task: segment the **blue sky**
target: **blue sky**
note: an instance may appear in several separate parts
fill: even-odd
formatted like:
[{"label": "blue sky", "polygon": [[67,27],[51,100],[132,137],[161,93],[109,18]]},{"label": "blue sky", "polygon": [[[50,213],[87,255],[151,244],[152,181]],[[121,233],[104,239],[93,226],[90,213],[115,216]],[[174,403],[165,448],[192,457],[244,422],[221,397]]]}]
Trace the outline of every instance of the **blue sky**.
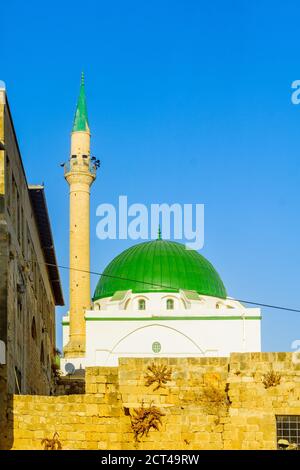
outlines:
[{"label": "blue sky", "polygon": [[[103,163],[92,190],[91,209],[91,270],[101,271],[114,256],[134,242],[130,241],[101,241],[96,238],[96,206],[103,202],[116,203],[120,194],[128,195],[129,203],[205,203],[205,245],[201,253],[211,261],[219,272],[230,296],[238,298],[299,308],[300,254],[299,180],[300,176],[300,107],[291,104],[291,82],[300,78],[299,44],[299,23],[300,5],[296,0],[283,2],[232,0],[211,2],[186,0],[118,1],[87,0],[44,3],[39,1],[11,1],[1,5],[2,35],[0,78],[5,82],[29,183],[45,183],[59,263],[68,266],[68,188],[59,165],[69,157],[70,132],[78,93],[81,69],[85,71],[93,152]],[[300,338],[300,314],[263,308],[263,350],[290,350],[292,341]],[[65,298],[68,303],[68,272],[61,271]],[[57,338],[61,345],[60,317],[66,309],[57,311]],[[98,278],[92,277],[92,292]]]}]

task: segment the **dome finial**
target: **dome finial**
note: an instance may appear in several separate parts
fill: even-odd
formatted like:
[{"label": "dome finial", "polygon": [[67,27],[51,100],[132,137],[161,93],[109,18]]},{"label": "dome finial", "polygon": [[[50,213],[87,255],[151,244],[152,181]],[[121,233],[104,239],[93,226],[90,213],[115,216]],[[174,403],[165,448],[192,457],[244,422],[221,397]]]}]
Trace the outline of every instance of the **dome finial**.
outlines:
[{"label": "dome finial", "polygon": [[159,224],[158,231],[158,238],[156,239],[161,240],[162,240],[161,228]]}]

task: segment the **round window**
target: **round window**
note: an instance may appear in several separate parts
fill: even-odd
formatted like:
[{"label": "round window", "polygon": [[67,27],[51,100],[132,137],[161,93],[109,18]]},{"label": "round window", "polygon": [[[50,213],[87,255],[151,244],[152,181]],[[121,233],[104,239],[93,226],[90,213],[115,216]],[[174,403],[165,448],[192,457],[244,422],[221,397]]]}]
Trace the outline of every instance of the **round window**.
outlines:
[{"label": "round window", "polygon": [[159,342],[155,341],[154,343],[153,341],[152,347],[152,351],[155,353],[159,353],[161,350],[161,344]]}]

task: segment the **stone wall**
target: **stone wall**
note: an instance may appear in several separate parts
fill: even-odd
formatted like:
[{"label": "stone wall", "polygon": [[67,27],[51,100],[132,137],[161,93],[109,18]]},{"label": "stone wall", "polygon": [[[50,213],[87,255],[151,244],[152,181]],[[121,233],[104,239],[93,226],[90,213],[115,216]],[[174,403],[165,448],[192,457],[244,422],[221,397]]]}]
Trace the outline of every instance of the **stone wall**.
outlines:
[{"label": "stone wall", "polygon": [[[54,397],[36,396],[14,396],[12,423],[14,434],[14,449],[42,449],[41,439],[52,438],[56,431],[63,449],[252,449],[276,449],[276,415],[287,414],[300,415],[300,365],[293,362],[291,353],[249,353],[245,354],[232,354],[230,358],[197,358],[121,359],[118,368],[89,368],[86,372],[86,394]],[[136,416],[134,410],[154,406],[163,414],[158,431],[151,429],[148,436],[138,436],[140,442],[135,441],[131,418]],[[158,367],[164,366],[172,373],[164,387],[156,390],[157,382],[147,387],[145,375],[154,376],[147,368],[154,364]],[[267,380],[281,382],[266,388],[263,382]]]}]

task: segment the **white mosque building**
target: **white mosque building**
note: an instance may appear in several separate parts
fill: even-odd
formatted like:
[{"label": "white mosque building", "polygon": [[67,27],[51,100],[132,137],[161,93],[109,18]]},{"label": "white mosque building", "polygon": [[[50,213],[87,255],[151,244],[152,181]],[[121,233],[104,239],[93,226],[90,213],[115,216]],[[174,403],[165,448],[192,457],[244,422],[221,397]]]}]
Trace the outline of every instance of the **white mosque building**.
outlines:
[{"label": "white mosque building", "polygon": [[186,249],[185,245],[161,239],[160,233],[157,239],[132,246],[120,254],[109,263],[99,280],[92,298],[90,294],[89,209],[90,188],[96,177],[97,166],[90,154],[90,132],[88,124],[83,76],[72,133],[70,160],[65,164],[65,176],[70,188],[70,310],[63,320],[63,338],[64,356],[61,361],[62,370],[66,373],[72,369],[83,369],[88,366],[117,366],[119,357],[178,357],[227,356],[232,352],[259,352],[261,348],[261,313],[259,308],[246,308],[239,302],[228,297],[223,282],[212,264],[196,251]]}]

